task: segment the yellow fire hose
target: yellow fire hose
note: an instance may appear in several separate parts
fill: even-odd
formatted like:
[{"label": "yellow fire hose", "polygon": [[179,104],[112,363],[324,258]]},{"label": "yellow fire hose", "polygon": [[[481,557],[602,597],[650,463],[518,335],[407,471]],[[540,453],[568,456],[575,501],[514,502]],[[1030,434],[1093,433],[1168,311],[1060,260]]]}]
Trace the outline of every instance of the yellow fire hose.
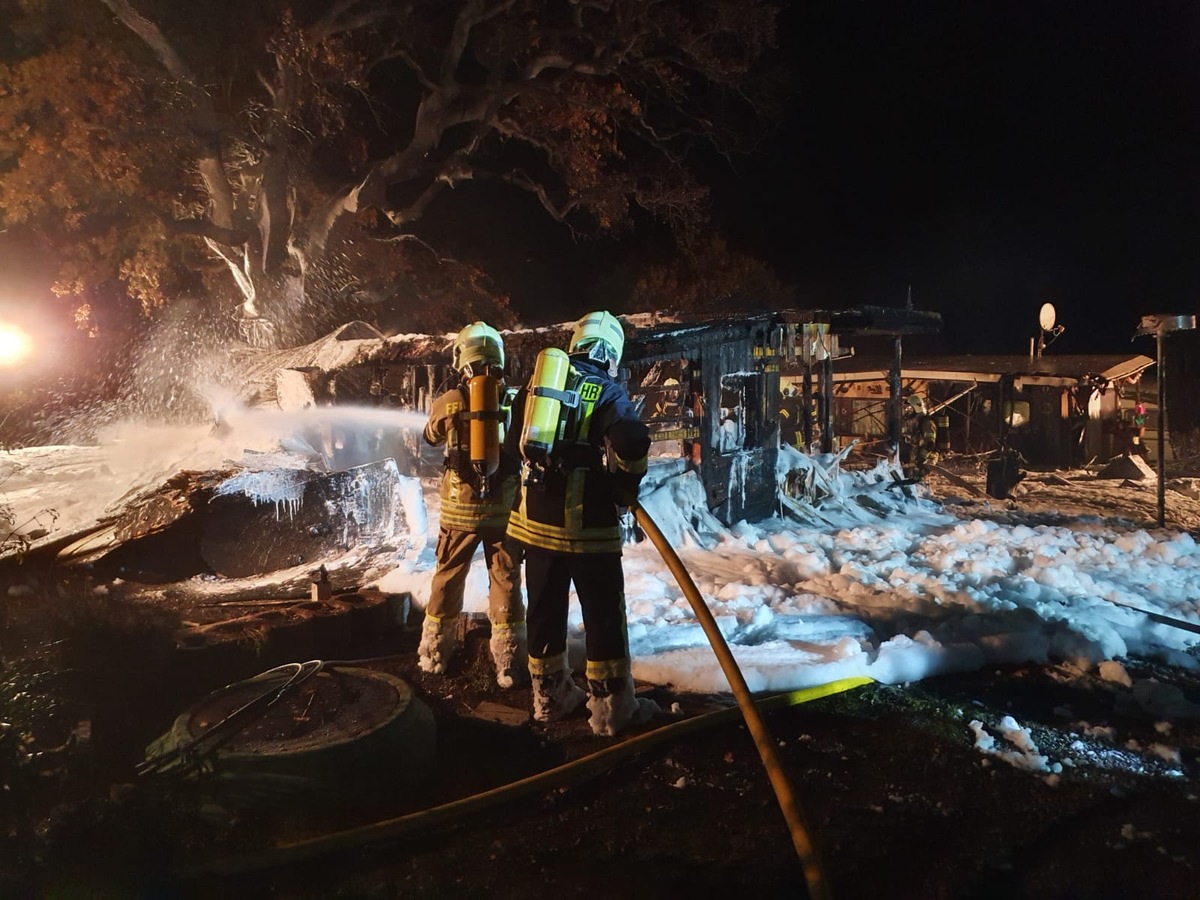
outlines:
[{"label": "yellow fire hose", "polygon": [[[194,864],[176,873],[179,877],[227,876],[290,864],[418,833],[426,836],[435,829],[475,818],[482,812],[531,794],[578,785],[653,747],[730,722],[743,715],[739,709],[731,707],[668,724],[555,768],[446,804],[377,822],[279,845],[255,852]],[[854,677],[791,692],[773,695],[756,701],[756,706],[770,710],[798,705],[856,688],[873,681],[864,677]]]},{"label": "yellow fire hose", "polygon": [[176,874],[186,878],[217,875],[229,875],[286,864],[438,827],[535,791],[576,784],[649,747],[728,720],[730,715],[740,713],[756,744],[788,826],[801,863],[809,895],[814,900],[826,900],[832,896],[802,814],[759,710],[799,704],[871,683],[870,677],[854,677],[755,701],[711,613],[681,561],[651,517],[638,505],[632,509],[641,527],[657,547],[689,601],[710,642],[735,696],[739,710],[727,709],[665,726],[563,766],[445,805],[343,831],[327,834],[235,857],[195,864]]},{"label": "yellow fire hose", "polygon": [[678,555],[648,513],[638,504],[631,507],[638,523],[655,545],[686,596],[714,651],[740,708],[747,726],[753,738],[790,831],[793,843],[801,862],[809,896],[815,900],[823,900],[832,896],[821,867],[810,832],[796,799],[790,782],[777,755],[774,742],[753,699],[743,676],[712,614]]}]

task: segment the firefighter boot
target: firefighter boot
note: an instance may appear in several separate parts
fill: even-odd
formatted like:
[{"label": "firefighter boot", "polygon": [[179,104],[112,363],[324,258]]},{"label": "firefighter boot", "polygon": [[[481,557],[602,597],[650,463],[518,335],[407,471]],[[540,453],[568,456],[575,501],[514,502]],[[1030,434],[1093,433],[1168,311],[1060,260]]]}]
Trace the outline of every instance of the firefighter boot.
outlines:
[{"label": "firefighter boot", "polygon": [[423,622],[421,639],[418,649],[420,670],[430,673],[444,674],[458,646],[458,624],[457,617],[440,618],[427,614]]},{"label": "firefighter boot", "polygon": [[492,632],[489,644],[496,672],[496,680],[499,687],[508,688],[523,686],[529,683],[527,628],[524,622],[492,626]]},{"label": "firefighter boot", "polygon": [[588,695],[574,683],[564,653],[561,657],[544,660],[531,660],[531,672],[533,707],[533,717],[537,722],[550,722],[564,718],[578,708]]},{"label": "firefighter boot", "polygon": [[661,709],[653,700],[635,697],[632,677],[625,676],[602,680],[588,680],[590,696],[587,704],[590,712],[589,724],[596,735],[607,736],[615,735],[629,726],[641,724],[647,721]]}]

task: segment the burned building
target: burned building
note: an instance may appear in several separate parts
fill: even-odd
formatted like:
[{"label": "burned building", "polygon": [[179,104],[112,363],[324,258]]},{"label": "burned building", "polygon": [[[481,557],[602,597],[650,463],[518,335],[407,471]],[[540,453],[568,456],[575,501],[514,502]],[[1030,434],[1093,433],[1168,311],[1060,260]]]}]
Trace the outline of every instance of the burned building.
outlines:
[{"label": "burned building", "polygon": [[[724,523],[764,518],[776,510],[776,468],[781,422],[796,430],[781,388],[782,370],[816,372],[804,396],[816,400],[816,423],[826,443],[833,439],[833,361],[839,335],[889,337],[937,328],[941,320],[933,313],[868,308],[828,313],[792,310],[699,320],[649,314],[623,317],[627,336],[621,379],[651,432],[655,456],[675,456],[700,473],[711,511]],[[246,351],[239,385],[246,403],[294,410],[331,405],[348,405],[426,413],[433,398],[457,379],[450,363],[451,335],[404,335],[385,337],[363,323],[352,323],[310,345],[283,351]],[[567,324],[504,333],[510,383],[520,384],[530,376],[538,353],[547,346],[566,346],[572,326]],[[379,446],[374,452],[420,457],[419,448]],[[338,451],[336,434],[320,438]]]},{"label": "burned building", "polygon": [[635,327],[624,356],[628,392],[650,429],[655,453],[680,455],[698,470],[706,491],[709,509],[724,523],[765,518],[775,510],[775,475],[779,427],[779,365],[784,330],[775,313],[697,322],[631,322]]},{"label": "burned building", "polygon": [[[714,513],[724,522],[768,516],[773,509],[779,386],[779,324],[772,314],[753,317],[685,324],[651,315],[626,317],[627,338],[621,378],[650,429],[656,455],[680,456],[699,469]],[[283,351],[253,351],[243,360],[240,385],[246,404],[294,410],[332,405],[352,405],[426,413],[433,398],[457,379],[449,361],[453,336],[407,335],[385,337],[362,323],[352,323],[310,345]],[[509,379],[514,385],[526,381],[539,352],[547,346],[565,346],[571,333],[571,324],[504,333]],[[324,439],[336,445],[337,435]]]},{"label": "burned building", "polygon": [[883,363],[884,377],[883,401],[880,411],[883,426],[881,443],[895,445],[900,442],[903,418],[900,377],[903,337],[938,334],[941,329],[941,314],[909,308],[863,306],[849,309],[822,311],[786,311],[780,314],[784,335],[781,343],[787,350],[783,359],[783,409],[792,420],[787,442],[807,450],[817,447],[824,453],[833,452],[841,438],[853,436],[837,418],[834,387],[837,375],[846,360],[854,358],[858,343],[888,348],[890,355]]},{"label": "burned building", "polygon": [[[1155,361],[1143,355],[1046,356],[944,356],[904,359],[900,373],[903,396],[919,396],[936,423],[940,449],[963,453],[984,453],[1002,448],[1016,450],[1030,465],[1050,467],[1080,466],[1095,458],[1107,459],[1131,448],[1131,410],[1140,396],[1139,379]],[[888,434],[890,360],[860,356],[842,361],[833,377],[835,427],[843,439],[856,437],[865,447],[885,440]]]}]

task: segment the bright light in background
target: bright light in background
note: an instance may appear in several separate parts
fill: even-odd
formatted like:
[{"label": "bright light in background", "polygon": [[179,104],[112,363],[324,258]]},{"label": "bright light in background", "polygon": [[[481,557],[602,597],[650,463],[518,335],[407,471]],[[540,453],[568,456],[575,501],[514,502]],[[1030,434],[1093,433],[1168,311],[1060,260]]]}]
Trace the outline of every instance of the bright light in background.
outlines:
[{"label": "bright light in background", "polygon": [[33,351],[32,342],[28,334],[17,326],[0,322],[0,367],[10,367],[18,365]]}]

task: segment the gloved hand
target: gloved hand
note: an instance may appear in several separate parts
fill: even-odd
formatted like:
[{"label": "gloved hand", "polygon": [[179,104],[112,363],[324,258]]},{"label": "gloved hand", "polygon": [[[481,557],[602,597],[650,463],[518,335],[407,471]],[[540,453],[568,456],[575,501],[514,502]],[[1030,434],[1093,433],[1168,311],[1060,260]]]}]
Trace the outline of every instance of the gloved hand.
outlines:
[{"label": "gloved hand", "polygon": [[624,508],[621,512],[619,525],[622,538],[622,543],[641,543],[645,538],[645,534],[632,511]]},{"label": "gloved hand", "polygon": [[635,505],[638,499],[640,478],[619,472],[612,472],[609,481],[613,497],[618,506],[627,507]]}]

